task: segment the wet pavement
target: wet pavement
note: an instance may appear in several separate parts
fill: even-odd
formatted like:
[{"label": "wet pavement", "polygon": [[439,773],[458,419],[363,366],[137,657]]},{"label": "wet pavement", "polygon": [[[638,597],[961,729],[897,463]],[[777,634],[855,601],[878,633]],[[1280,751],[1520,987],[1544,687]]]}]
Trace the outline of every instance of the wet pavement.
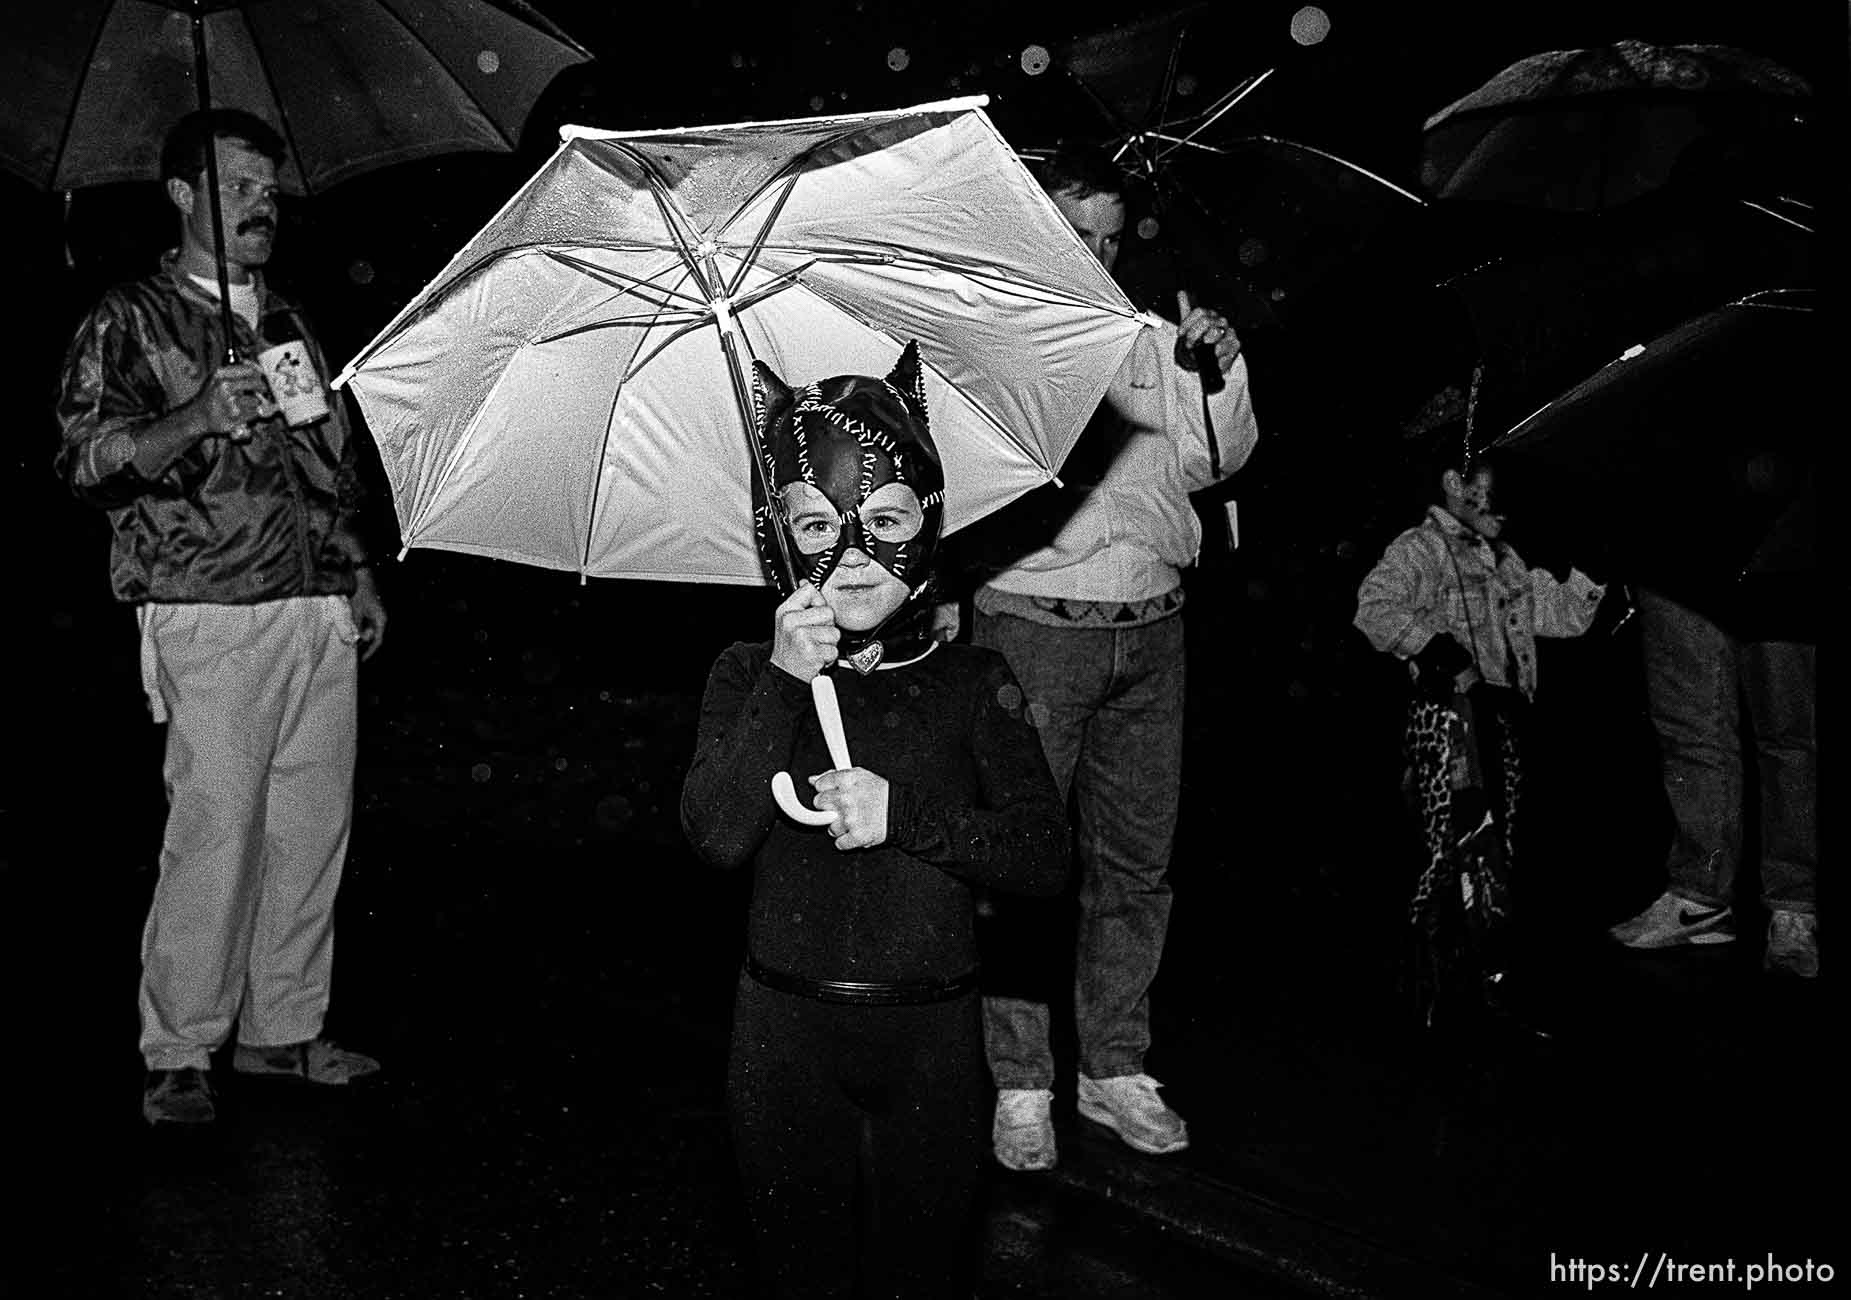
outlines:
[{"label": "wet pavement", "polygon": [[[157,731],[138,716],[131,617],[62,591],[30,659],[61,723],[35,732],[18,842],[57,847],[8,857],[17,942],[8,950],[22,1052],[11,1079],[26,1213],[14,1216],[0,1290],[19,1297],[588,1297],[749,1295],[721,1098],[725,1034],[742,933],[745,882],[700,867],[683,846],[673,811],[707,664],[733,636],[760,636],[762,594],[604,583],[419,551],[390,575],[395,620],[382,655],[366,667],[359,816],[341,911],[332,1034],[385,1060],[384,1076],[345,1091],[231,1078],[213,1130],[149,1133],[138,1118],[135,953],[160,820]],[[1147,1159],[1080,1125],[1063,1080],[1062,1166],[1050,1175],[993,1175],[981,1258],[985,1297],[1524,1296],[1590,1289],[1590,1269],[1678,1263],[1843,1266],[1840,1230],[1817,1186],[1837,1165],[1844,1079],[1826,979],[1802,986],[1761,975],[1756,945],[1645,957],[1607,950],[1599,931],[1655,894],[1663,828],[1626,639],[1550,649],[1536,731],[1525,1011],[1550,1039],[1504,1027],[1445,1042],[1413,1028],[1402,971],[1409,832],[1397,805],[1393,695],[1366,656],[1316,677],[1293,658],[1289,623],[1254,619],[1263,589],[1240,573],[1193,579],[1189,764],[1170,945],[1154,997],[1157,1042],[1147,1066],[1192,1125],[1191,1150]]]}]

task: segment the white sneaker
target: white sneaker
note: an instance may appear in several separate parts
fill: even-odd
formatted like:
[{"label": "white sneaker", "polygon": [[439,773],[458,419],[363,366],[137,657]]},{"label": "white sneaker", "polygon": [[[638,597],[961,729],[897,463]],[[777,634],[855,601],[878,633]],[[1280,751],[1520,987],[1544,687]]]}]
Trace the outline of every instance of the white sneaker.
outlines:
[{"label": "white sneaker", "polygon": [[1051,1170],[1057,1163],[1058,1155],[1050,1111],[1052,1092],[1046,1089],[999,1089],[993,1124],[993,1147],[996,1158],[1005,1168],[1021,1172]]},{"label": "white sneaker", "polygon": [[1157,1155],[1180,1151],[1189,1145],[1185,1120],[1157,1097],[1157,1089],[1163,1086],[1145,1073],[1097,1080],[1080,1075],[1077,1082],[1078,1111],[1082,1117],[1111,1129],[1129,1146],[1143,1153]]},{"label": "white sneaker", "polygon": [[1781,909],[1772,910],[1763,964],[1765,970],[1808,978],[1817,978],[1819,964],[1816,915]]}]

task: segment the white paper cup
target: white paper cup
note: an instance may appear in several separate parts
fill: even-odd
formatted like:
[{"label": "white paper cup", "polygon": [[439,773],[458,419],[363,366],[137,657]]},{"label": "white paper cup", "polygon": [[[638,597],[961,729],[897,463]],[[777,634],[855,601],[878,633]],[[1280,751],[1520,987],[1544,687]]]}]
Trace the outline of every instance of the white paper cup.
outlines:
[{"label": "white paper cup", "polygon": [[257,360],[270,387],[272,395],[290,427],[305,425],[327,417],[330,413],[323,384],[306,346],[298,340],[270,347],[259,354]]}]

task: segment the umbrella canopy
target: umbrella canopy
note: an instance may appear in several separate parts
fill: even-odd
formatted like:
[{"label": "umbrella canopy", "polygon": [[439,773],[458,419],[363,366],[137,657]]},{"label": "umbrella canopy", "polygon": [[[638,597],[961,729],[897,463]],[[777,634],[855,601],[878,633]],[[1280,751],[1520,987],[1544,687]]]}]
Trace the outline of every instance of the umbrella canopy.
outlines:
[{"label": "umbrella canopy", "polygon": [[196,11],[201,21],[210,104],[249,110],[279,129],[290,148],[279,182],[292,194],[314,193],[369,169],[453,152],[513,150],[533,102],[562,69],[591,59],[588,52],[519,0],[196,0],[68,0],[0,6],[0,83],[8,88],[9,112],[0,119],[0,164],[40,188],[59,190],[157,178],[163,134],[179,117],[203,105],[193,26]]},{"label": "umbrella canopy", "polygon": [[933,434],[945,465],[947,533],[1051,479],[1143,328],[1141,317],[994,129],[977,98],[892,112],[635,133],[566,128],[561,149],[336,380],[353,389],[381,451],[406,547],[434,546],[600,576],[761,584],[751,496],[749,362],[758,358],[794,385],[841,373],[887,374],[907,341],[918,340]]},{"label": "umbrella canopy", "polygon": [[1657,45],[1627,40],[1607,46],[1539,53],[1505,68],[1481,87],[1430,116],[1424,124],[1420,181],[1436,197],[1516,202],[1568,211],[1590,211],[1624,204],[1683,176],[1705,181],[1752,176],[1785,181],[1780,171],[1799,168],[1797,146],[1811,92],[1804,79],[1762,55],[1716,45]]},{"label": "umbrella canopy", "polygon": [[1830,317],[1814,292],[1800,290],[1752,295],[1711,310],[1630,349],[1505,433],[1494,445],[1515,458],[1513,518],[1522,526],[1551,534],[1571,560],[1579,547],[1596,547],[1611,556],[1617,576],[1675,592],[1699,608],[1728,609],[1740,605],[1744,581],[1755,576],[1812,571],[1813,485],[1823,420],[1829,419],[1828,349],[1837,350]]}]

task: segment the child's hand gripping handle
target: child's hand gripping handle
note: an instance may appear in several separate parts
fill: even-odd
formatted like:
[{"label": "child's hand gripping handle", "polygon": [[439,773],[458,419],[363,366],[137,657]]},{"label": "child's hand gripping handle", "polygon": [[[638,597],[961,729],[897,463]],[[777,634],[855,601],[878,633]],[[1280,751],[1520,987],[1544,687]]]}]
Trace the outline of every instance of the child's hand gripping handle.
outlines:
[{"label": "child's hand gripping handle", "polygon": [[[835,770],[843,770],[852,767],[832,677],[819,672],[811,680],[815,708]],[[834,821],[836,814],[807,808],[798,798],[792,778],[788,772],[780,771],[771,779],[774,797],[780,809],[792,819],[805,824],[817,826],[827,825]]]}]

